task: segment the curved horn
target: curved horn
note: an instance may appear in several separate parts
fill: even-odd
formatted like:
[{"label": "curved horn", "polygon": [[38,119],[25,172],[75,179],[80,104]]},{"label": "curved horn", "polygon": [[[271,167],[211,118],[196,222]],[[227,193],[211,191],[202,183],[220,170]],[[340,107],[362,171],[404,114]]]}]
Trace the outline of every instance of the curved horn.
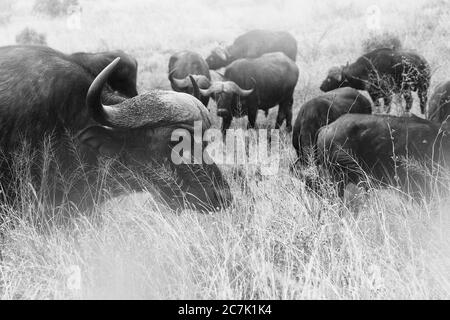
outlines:
[{"label": "curved horn", "polygon": [[101,124],[114,128],[138,128],[143,126],[152,127],[158,127],[193,122],[191,121],[204,120],[206,125],[210,126],[209,113],[200,101],[189,95],[183,94],[173,91],[165,91],[153,90],[110,106],[103,105],[101,102],[101,92],[104,85],[119,60],[117,58],[101,72],[96,78],[92,84],[87,95],[86,102],[93,116],[94,120]]},{"label": "curved horn", "polygon": [[231,91],[243,97],[249,96],[254,90],[254,88],[247,90],[243,89],[240,87],[234,82],[230,82],[232,81],[228,82],[227,83],[227,88]]},{"label": "curved horn", "polygon": [[91,113],[94,120],[100,124],[108,126],[114,126],[110,121],[110,117],[114,111],[111,107],[103,105],[101,101],[101,96],[103,88],[109,77],[112,73],[120,60],[118,56],[106,67],[99,73],[90,86],[86,98],[86,104]]},{"label": "curved horn", "polygon": [[199,87],[200,88],[209,88],[211,85],[211,81],[207,76],[203,75],[192,75],[193,79],[195,80]]},{"label": "curved horn", "polygon": [[200,99],[200,94],[199,87],[196,81],[192,75],[190,75],[188,76],[192,84],[193,88],[193,94],[195,98]]},{"label": "curved horn", "polygon": [[205,96],[209,96],[214,93],[218,93],[223,92],[225,82],[221,81],[215,81],[217,82],[213,82],[208,89],[199,89],[201,95]]},{"label": "curved horn", "polygon": [[209,97],[212,93],[211,87],[207,89],[199,89],[199,92],[202,96]]},{"label": "curved horn", "polygon": [[190,86],[190,83],[189,76],[183,79],[179,79],[174,77],[171,77],[171,80],[174,85],[175,83],[175,86],[181,89],[182,89],[186,88]]}]

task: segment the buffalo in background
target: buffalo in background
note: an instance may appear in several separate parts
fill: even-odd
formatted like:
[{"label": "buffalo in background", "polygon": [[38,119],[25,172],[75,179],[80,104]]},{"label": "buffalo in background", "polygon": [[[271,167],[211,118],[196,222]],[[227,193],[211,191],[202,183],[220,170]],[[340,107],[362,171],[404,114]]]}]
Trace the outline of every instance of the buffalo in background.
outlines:
[{"label": "buffalo in background", "polygon": [[257,30],[252,30],[236,38],[233,44],[224,48],[216,47],[206,59],[210,69],[214,70],[225,67],[237,59],[248,58],[258,58],[264,54],[276,52],[282,52],[293,61],[296,61],[297,53],[297,41],[292,35],[287,32],[281,31]]},{"label": "buffalo in background", "polygon": [[297,66],[294,61],[281,52],[270,53],[254,59],[240,59],[233,62],[226,68],[223,81],[214,81],[208,89],[200,89],[201,94],[208,97],[214,95],[217,103],[217,114],[223,118],[222,127],[223,134],[230,127],[233,117],[240,117],[248,115],[248,128],[254,128],[255,126],[257,115],[259,109],[266,111],[279,104],[278,114],[275,128],[279,129],[286,119],[286,129],[291,132],[292,126],[292,110],[294,90],[299,76],[299,71]]},{"label": "buffalo in background", "polygon": [[449,120],[450,116],[450,81],[446,81],[448,82],[444,82],[437,86],[430,99],[428,109],[428,118],[429,120],[441,123]]},{"label": "buffalo in background", "polygon": [[318,162],[328,169],[333,179],[338,185],[339,195],[343,196],[345,186],[349,183],[356,184],[369,180],[378,185],[384,186],[389,185],[398,186],[405,192],[417,196],[427,194],[429,178],[423,168],[413,165],[417,163],[425,164],[429,169],[433,169],[432,164],[437,163],[443,165],[450,165],[450,138],[449,131],[441,130],[441,125],[413,115],[409,117],[398,117],[386,115],[345,114],[332,123],[320,129],[317,137]]},{"label": "buffalo in background", "polygon": [[382,48],[373,51],[362,56],[355,62],[346,66],[336,67],[330,69],[327,77],[323,82],[320,89],[325,92],[341,87],[350,87],[360,90],[367,90],[373,101],[376,107],[380,106],[379,99],[384,99],[385,111],[389,114],[393,93],[401,93],[406,101],[406,111],[409,112],[413,104],[412,91],[416,91],[420,100],[420,109],[422,114],[426,112],[427,96],[427,92],[430,82],[430,68],[428,62],[421,56],[415,53],[403,51],[397,51],[386,48]]},{"label": "buffalo in background", "polygon": [[107,83],[111,89],[128,98],[134,97],[138,94],[137,89],[137,74],[138,64],[137,60],[133,57],[120,50],[106,52],[94,53],[79,52],[68,55],[67,59],[74,61],[88,71],[92,76],[96,76],[109,64],[116,58],[120,56],[120,60],[110,77]]},{"label": "buffalo in background", "polygon": [[[190,74],[198,84],[199,88],[206,89],[210,86],[211,78],[208,65],[202,56],[194,52],[188,51],[183,51],[174,54],[170,57],[168,67],[169,80],[171,84],[172,89],[179,92],[184,92],[189,94],[193,94],[193,85],[189,77]],[[206,108],[208,105],[209,97],[200,97],[200,99]]]},{"label": "buffalo in background", "polygon": [[312,99],[302,105],[295,121],[293,132],[293,137],[292,142],[297,154],[299,162],[304,165],[307,164],[307,152],[316,146],[317,136],[317,132],[321,127],[331,123],[343,115],[349,113],[372,114],[372,108],[371,101],[362,95],[358,90],[350,88],[339,88]]},{"label": "buffalo in background", "polygon": [[[58,204],[67,200],[81,207],[89,207],[94,200],[102,199],[101,192],[105,186],[97,182],[99,171],[104,160],[113,160],[114,167],[108,170],[113,180],[108,186],[112,188],[112,195],[122,194],[124,189],[116,190],[116,186],[127,186],[132,190],[139,191],[148,187],[156,191],[172,208],[184,208],[185,204],[201,210],[216,210],[227,205],[231,198],[228,184],[215,164],[192,165],[188,164],[175,165],[170,158],[174,144],[171,140],[172,131],[181,127],[192,134],[194,121],[202,121],[204,131],[210,126],[209,113],[199,100],[187,94],[170,91],[155,90],[126,100],[105,86],[119,64],[117,58],[95,77],[65,54],[47,47],[9,46],[0,48],[0,146],[2,151],[0,180],[3,200],[12,204],[20,197],[15,168],[16,156],[25,144],[30,147],[31,159],[18,159],[31,166],[32,184],[39,194],[40,187],[48,186],[48,198]],[[47,136],[51,137],[51,150],[56,162],[49,171],[58,168],[54,174],[48,173],[44,180],[42,168],[48,160],[43,152]],[[57,179],[61,174],[64,181],[71,181],[62,185],[50,179]],[[142,176],[152,182],[150,186],[142,186]],[[163,175],[163,167],[175,175]]]}]

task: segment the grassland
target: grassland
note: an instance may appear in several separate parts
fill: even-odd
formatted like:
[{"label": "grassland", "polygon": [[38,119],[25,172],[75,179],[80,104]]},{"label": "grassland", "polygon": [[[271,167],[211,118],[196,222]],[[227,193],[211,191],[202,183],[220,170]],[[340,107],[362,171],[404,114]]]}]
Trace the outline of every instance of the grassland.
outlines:
[{"label": "grassland", "polygon": [[[210,216],[191,212],[173,213],[154,204],[152,195],[144,193],[114,199],[95,208],[101,222],[80,214],[70,225],[52,225],[42,231],[27,217],[40,214],[36,207],[24,208],[24,212],[11,212],[17,219],[16,227],[6,230],[2,245],[3,260],[0,264],[0,299],[41,299],[117,298],[156,299],[391,299],[396,298],[417,299],[450,299],[450,199],[435,195],[431,201],[411,201],[394,189],[374,190],[351,202],[343,202],[332,192],[319,196],[305,192],[303,181],[289,173],[289,164],[295,159],[289,138],[283,140],[280,173],[275,176],[255,176],[244,167],[240,176],[233,175],[234,168],[222,167],[233,189],[234,201],[229,209]],[[11,14],[10,21],[0,26],[0,45],[13,44],[16,34],[27,26],[46,34],[48,45],[65,52],[123,49],[139,60],[139,91],[160,88],[168,89],[167,64],[170,55],[179,50],[189,49],[205,55],[220,42],[229,43],[238,35],[253,28],[288,30],[298,39],[300,77],[295,94],[294,117],[302,103],[318,94],[318,87],[329,67],[352,61],[362,53],[362,42],[372,35],[366,24],[366,9],[374,3],[367,1],[279,1],[219,0],[155,1],[119,0],[81,1],[83,12],[81,30],[68,30],[65,18],[50,19],[31,15],[32,1],[16,1],[11,6],[4,0],[0,2]],[[417,50],[427,58],[433,69],[432,88],[440,81],[449,79],[450,61],[450,4],[446,1],[378,1],[381,28],[400,37],[405,48]],[[277,110],[272,110],[267,120],[260,112],[259,126],[273,126]],[[234,120],[233,127],[244,126],[246,119]],[[221,122],[214,115],[216,127]],[[78,267],[81,281],[77,283]]]}]

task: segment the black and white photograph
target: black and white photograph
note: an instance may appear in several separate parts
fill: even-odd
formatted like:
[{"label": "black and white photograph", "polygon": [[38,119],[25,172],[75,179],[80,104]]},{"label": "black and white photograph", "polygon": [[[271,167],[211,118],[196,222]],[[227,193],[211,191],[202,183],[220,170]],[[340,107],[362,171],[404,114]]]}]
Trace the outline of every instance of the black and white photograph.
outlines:
[{"label": "black and white photograph", "polygon": [[[450,300],[450,0],[145,0],[0,0],[0,300],[168,300],[176,303],[166,312],[187,319],[214,318],[228,315],[267,318],[282,310],[269,301],[354,300]],[[219,307],[209,307],[206,301],[223,301]]]}]

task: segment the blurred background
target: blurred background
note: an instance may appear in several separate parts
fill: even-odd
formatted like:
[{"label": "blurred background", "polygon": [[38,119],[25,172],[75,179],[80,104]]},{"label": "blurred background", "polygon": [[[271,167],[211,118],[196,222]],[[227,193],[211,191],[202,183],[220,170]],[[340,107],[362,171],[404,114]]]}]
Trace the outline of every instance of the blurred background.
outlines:
[{"label": "blurred background", "polygon": [[171,54],[180,50],[193,50],[205,56],[218,44],[230,44],[239,35],[246,31],[257,28],[290,31],[298,41],[300,75],[297,97],[303,100],[317,94],[319,84],[331,66],[344,64],[348,61],[353,61],[363,53],[381,41],[389,44],[397,41],[405,48],[418,51],[431,63],[434,72],[433,83],[444,80],[449,69],[450,44],[447,40],[450,30],[450,4],[443,0],[392,1],[384,0],[373,1],[331,0],[310,1],[306,0],[215,0],[167,0],[163,1],[149,0],[31,0],[0,0],[0,45],[16,44],[18,35],[22,34],[22,41],[27,40],[23,33],[33,33],[37,40],[66,53],[78,51],[100,51],[121,49],[135,56],[139,62],[139,89],[146,90],[153,88],[169,88],[167,77],[167,63]]}]

